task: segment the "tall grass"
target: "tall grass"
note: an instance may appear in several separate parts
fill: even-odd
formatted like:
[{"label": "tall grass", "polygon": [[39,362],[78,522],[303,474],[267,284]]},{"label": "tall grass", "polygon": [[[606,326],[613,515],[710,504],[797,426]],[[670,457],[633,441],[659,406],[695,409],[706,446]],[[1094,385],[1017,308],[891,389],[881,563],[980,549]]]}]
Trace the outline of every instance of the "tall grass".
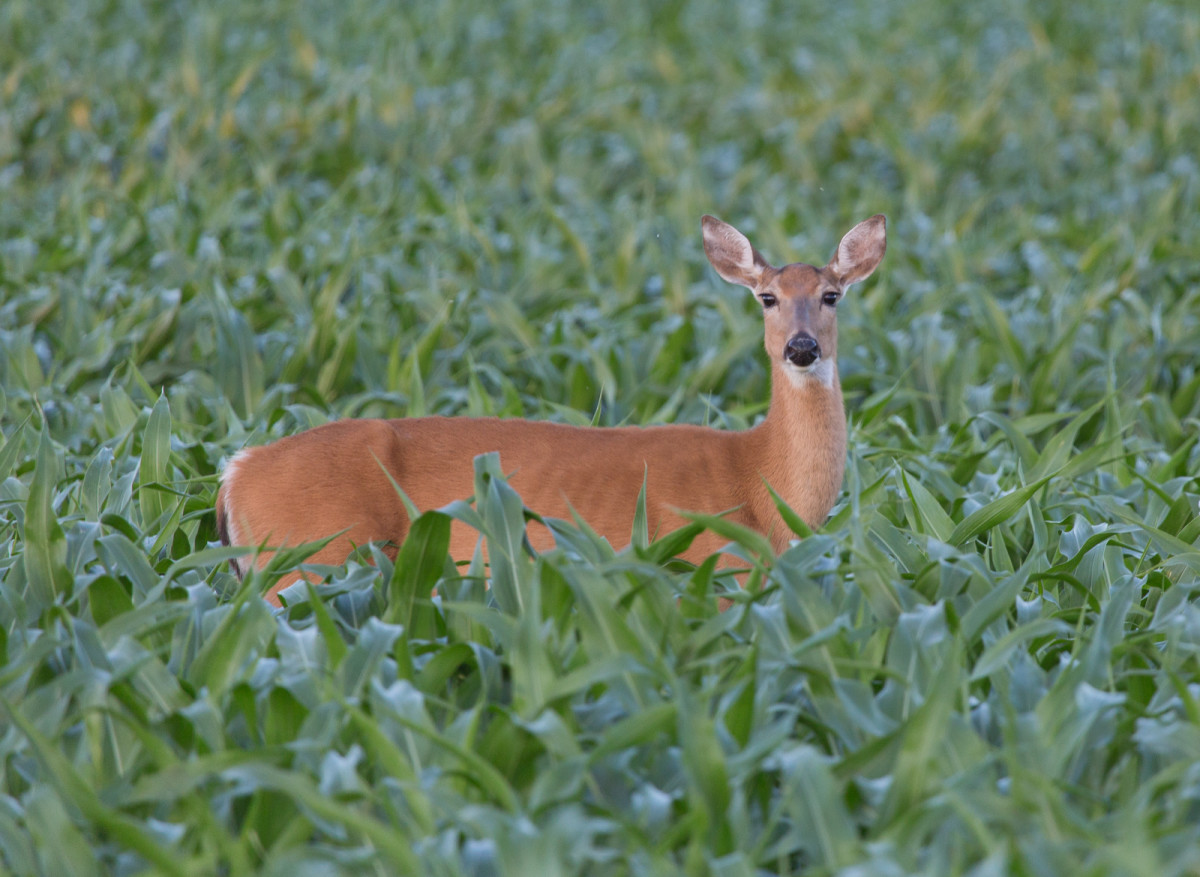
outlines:
[{"label": "tall grass", "polygon": [[[505,2],[181,4],[8,0],[0,14],[0,866],[14,873],[831,874],[1187,874],[1200,870],[1200,373],[1200,163],[1200,15],[1187,3],[792,4]],[[282,614],[257,599],[271,575],[234,580],[210,514],[218,470],[233,451],[336,417],[485,413],[603,424],[688,422],[743,429],[765,413],[768,378],[754,302],[706,271],[697,226],[704,211],[735,221],[770,258],[820,261],[850,224],[878,211],[889,214],[890,251],[878,274],[841,305],[840,367],[852,429],[845,492],[822,531],[758,566],[752,534],[728,534],[755,571],[745,592],[713,570],[671,564],[661,543],[618,550],[571,523],[554,523],[560,547],[541,555],[493,551],[493,589],[444,561],[448,514],[470,517],[500,547],[526,520],[495,459],[478,460],[476,502],[421,517],[395,565],[378,551],[331,573],[331,585],[293,590]]]}]

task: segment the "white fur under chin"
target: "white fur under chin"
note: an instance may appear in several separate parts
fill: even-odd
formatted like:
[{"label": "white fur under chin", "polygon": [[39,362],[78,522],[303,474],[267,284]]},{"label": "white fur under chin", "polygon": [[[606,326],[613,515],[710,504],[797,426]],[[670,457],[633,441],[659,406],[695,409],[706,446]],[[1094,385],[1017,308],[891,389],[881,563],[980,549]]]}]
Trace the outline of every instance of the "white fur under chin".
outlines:
[{"label": "white fur under chin", "polygon": [[783,361],[783,372],[794,386],[798,388],[805,386],[806,382],[815,380],[827,387],[833,386],[836,365],[832,360],[820,359],[808,367],[799,367],[787,361]]}]

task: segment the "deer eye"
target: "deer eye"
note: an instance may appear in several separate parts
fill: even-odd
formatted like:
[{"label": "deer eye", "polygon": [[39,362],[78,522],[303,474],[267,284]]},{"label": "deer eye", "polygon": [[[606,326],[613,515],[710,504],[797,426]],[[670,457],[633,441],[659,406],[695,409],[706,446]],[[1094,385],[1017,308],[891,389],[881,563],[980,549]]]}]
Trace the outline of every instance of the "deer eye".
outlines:
[{"label": "deer eye", "polygon": [[836,292],[831,291],[823,294],[822,299],[823,304],[831,307],[836,305],[841,296]]},{"label": "deer eye", "polygon": [[768,293],[763,293],[759,297],[765,310],[766,309],[776,306],[777,302],[776,296]]}]

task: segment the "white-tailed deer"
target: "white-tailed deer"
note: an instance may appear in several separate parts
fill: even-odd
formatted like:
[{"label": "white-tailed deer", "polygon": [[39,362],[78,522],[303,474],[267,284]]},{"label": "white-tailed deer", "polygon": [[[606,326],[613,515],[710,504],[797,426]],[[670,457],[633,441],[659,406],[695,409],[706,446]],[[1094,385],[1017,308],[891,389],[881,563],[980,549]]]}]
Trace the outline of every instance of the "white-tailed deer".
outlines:
[{"label": "white-tailed deer", "polygon": [[[841,488],[846,453],[846,423],[838,375],[836,305],[848,287],[873,273],[886,251],[885,216],[876,215],[849,230],[824,268],[798,263],[774,269],[735,228],[709,215],[702,218],[704,251],[723,279],[750,288],[763,307],[765,346],[771,362],[772,393],[768,415],[760,425],[740,433],[688,425],[646,427],[588,428],[514,419],[433,417],[338,421],[235,454],[224,471],[216,508],[220,539],[226,544],[279,547],[315,541],[345,530],[310,558],[312,563],[340,564],[357,545],[380,540],[397,547],[408,531],[406,508],[382,466],[420,510],[437,508],[473,493],[473,457],[499,451],[500,466],[530,508],[542,515],[569,519],[571,508],[617,547],[629,543],[638,495],[645,481],[649,533],[664,533],[686,523],[678,510],[720,514],[766,535],[779,551],[791,535],[765,485],[769,485],[812,529],[822,525]],[[478,535],[455,520],[449,549],[455,560],[470,560]],[[724,539],[705,532],[681,556],[697,562],[722,548]],[[539,550],[554,544],[548,529],[531,523],[528,539]],[[267,598],[278,605],[277,592],[300,577],[294,572],[274,585]],[[250,567],[245,559],[235,564],[240,576]],[[261,551],[256,562],[264,566],[271,552]]]}]

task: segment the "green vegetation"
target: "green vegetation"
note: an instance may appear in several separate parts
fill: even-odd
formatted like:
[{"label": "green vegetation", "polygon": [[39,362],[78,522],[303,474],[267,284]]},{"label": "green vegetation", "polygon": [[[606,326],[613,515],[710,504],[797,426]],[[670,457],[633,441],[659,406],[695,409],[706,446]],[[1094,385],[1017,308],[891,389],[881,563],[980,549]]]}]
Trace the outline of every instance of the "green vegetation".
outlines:
[{"label": "green vegetation", "polygon": [[[4,0],[0,17],[0,870],[19,874],[872,874],[1182,874],[1200,871],[1200,159],[1200,13],[1193,2],[768,3],[757,0],[610,4],[556,0],[146,4],[123,0]],[[840,363],[852,429],[845,492],[829,523],[760,571],[723,614],[712,567],[665,566],[655,545],[620,552],[564,524],[559,551],[503,559],[505,586],[489,591],[430,554],[449,518],[429,513],[397,565],[352,563],[278,615],[230,575],[210,511],[221,461],[236,450],[335,417],[439,413],[523,416],[605,424],[688,422],[742,429],[763,414],[769,391],[757,311],[749,295],[716,279],[702,258],[698,217],[708,211],[734,222],[772,259],[821,260],[855,220],[887,212],[890,250],[879,272],[841,305]],[[524,521],[493,461],[481,459],[477,479],[487,538],[501,539]]]}]

